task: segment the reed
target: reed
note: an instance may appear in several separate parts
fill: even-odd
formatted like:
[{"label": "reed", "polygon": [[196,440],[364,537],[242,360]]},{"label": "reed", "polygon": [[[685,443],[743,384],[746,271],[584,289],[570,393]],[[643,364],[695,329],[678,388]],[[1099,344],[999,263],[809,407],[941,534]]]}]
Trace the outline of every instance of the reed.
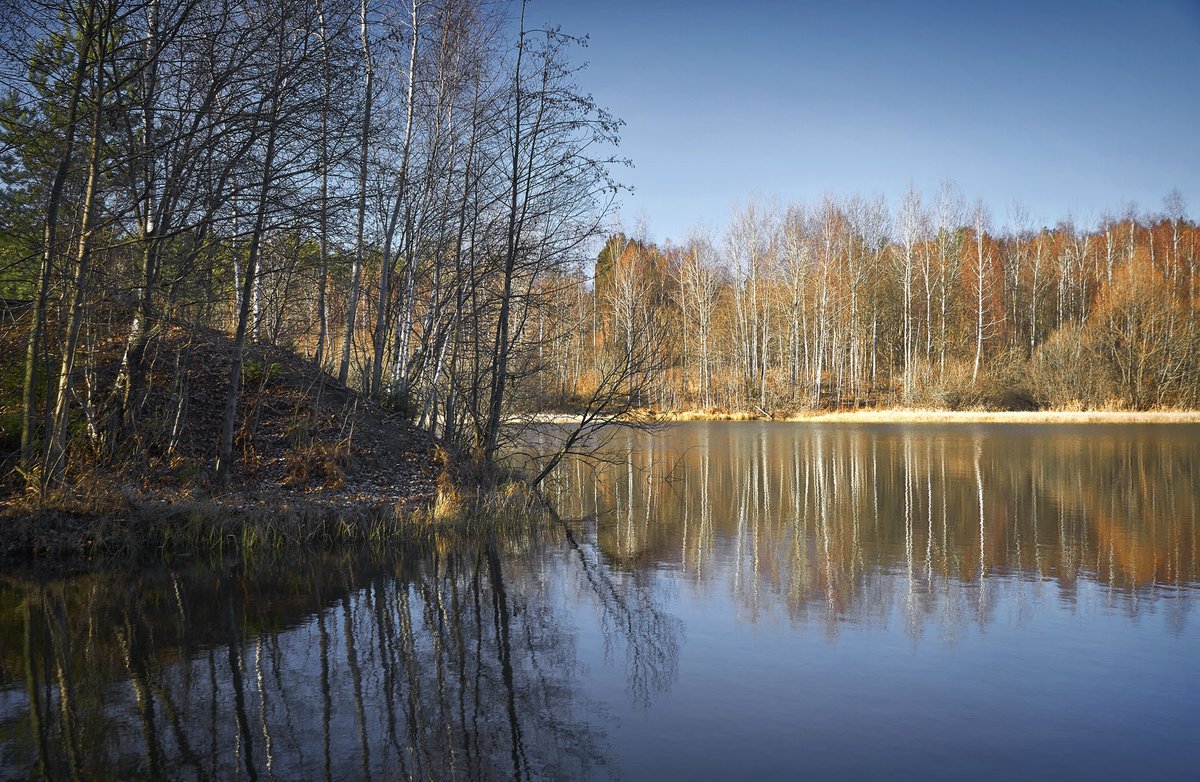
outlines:
[{"label": "reed", "polygon": [[421,502],[411,500],[391,505],[384,503],[337,506],[299,501],[280,504],[233,504],[208,498],[170,504],[150,502],[119,509],[119,513],[90,513],[79,504],[46,505],[28,514],[0,517],[7,534],[0,536],[0,560],[43,560],[158,561],[203,556],[256,556],[293,550],[325,550],[362,545],[380,547],[432,539],[446,535],[470,535],[516,528],[539,515],[537,498],[519,483],[510,482],[486,489],[449,489]]}]

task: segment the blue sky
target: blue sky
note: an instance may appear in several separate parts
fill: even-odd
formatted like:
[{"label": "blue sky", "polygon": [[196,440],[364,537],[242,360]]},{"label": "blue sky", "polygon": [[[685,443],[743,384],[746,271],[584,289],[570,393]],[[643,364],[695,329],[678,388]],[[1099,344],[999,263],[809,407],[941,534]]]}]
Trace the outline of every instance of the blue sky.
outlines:
[{"label": "blue sky", "polygon": [[946,177],[956,180],[969,200],[984,198],[997,225],[1004,224],[1017,197],[1037,223],[1052,225],[1069,214],[1087,224],[1134,201],[1141,212],[1160,212],[1163,197],[1173,186],[1182,190],[1192,217],[1200,213],[1200,0],[1145,0],[1141,2],[871,2],[860,0],[823,4],[758,0],[707,2],[529,0],[528,22],[551,21],[570,33],[590,35],[590,45],[576,55],[590,63],[579,84],[627,123],[621,150],[636,166],[621,177],[637,191],[623,200],[622,222],[644,218],[652,238],[681,240],[694,224],[723,225],[733,203],[753,196],[812,201],[825,193],[882,193],[894,208],[910,181],[929,199]]}]

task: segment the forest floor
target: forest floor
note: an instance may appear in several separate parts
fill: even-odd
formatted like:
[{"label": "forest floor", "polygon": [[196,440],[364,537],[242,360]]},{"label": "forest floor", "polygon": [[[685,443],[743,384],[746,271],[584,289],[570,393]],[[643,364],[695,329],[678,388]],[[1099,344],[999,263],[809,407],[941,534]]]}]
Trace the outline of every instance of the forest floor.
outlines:
[{"label": "forest floor", "polygon": [[[87,417],[72,426],[71,457],[64,488],[39,498],[25,491],[25,478],[15,469],[17,440],[6,425],[0,455],[5,468],[0,483],[0,558],[58,558],[117,551],[224,549],[257,545],[380,539],[413,516],[433,506],[440,467],[438,443],[407,420],[343,386],[306,359],[288,351],[255,345],[248,347],[234,450],[236,459],[231,486],[222,489],[214,481],[213,468],[220,438],[232,350],[231,338],[215,330],[171,326],[154,342],[136,435],[114,443],[92,435]],[[112,393],[124,345],[96,345],[83,381],[100,410]],[[0,390],[0,422],[19,422],[19,388],[7,381]],[[14,360],[23,352],[5,347],[3,353]],[[18,374],[2,367],[4,379]],[[119,426],[95,426],[97,432]]]}]

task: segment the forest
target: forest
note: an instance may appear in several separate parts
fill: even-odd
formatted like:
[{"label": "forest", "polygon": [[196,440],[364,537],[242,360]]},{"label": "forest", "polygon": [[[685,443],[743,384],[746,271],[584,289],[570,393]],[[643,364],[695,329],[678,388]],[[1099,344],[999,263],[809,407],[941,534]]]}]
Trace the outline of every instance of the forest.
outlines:
[{"label": "forest", "polygon": [[[899,405],[950,408],[1192,408],[1200,395],[1200,326],[1196,321],[1198,229],[1178,191],[1167,195],[1161,213],[1124,212],[1093,225],[1038,226],[1018,207],[1001,229],[981,202],[971,206],[952,182],[930,197],[911,189],[898,205],[859,195],[781,206],[753,201],[734,209],[727,227],[661,246],[613,226],[621,193],[620,120],[590,97],[579,52],[587,40],[527,21],[526,7],[467,0],[3,0],[0,18],[0,441],[26,484],[44,489],[63,483],[73,464],[144,450],[173,455],[206,411],[219,414],[198,451],[222,485],[250,458],[251,386],[265,387],[280,356],[299,357],[310,377],[305,410],[316,421],[325,387],[349,388],[432,435],[446,447],[491,463],[510,441],[508,423],[534,412],[575,412],[579,424],[558,445],[577,448],[590,432],[637,409],[781,412]],[[198,393],[197,364],[216,395]]]},{"label": "forest", "polygon": [[638,389],[643,405],[673,411],[711,408],[767,413],[902,405],[942,409],[1194,409],[1200,399],[1200,335],[1196,317],[1199,231],[1177,189],[1165,196],[1162,213],[1142,215],[1131,203],[1120,217],[1104,217],[1097,226],[1082,226],[1067,218],[1052,227],[1036,227],[1021,204],[1014,204],[1005,227],[997,227],[981,200],[969,206],[958,185],[947,180],[930,199],[911,187],[894,209],[881,196],[826,196],[814,204],[749,202],[735,207],[723,232],[697,231],[683,243],[660,247],[639,237],[611,236],[597,258],[594,287],[578,286],[574,334],[564,334],[557,362],[563,399],[590,385],[589,358],[601,346],[620,351],[648,332],[665,343],[657,380]]}]

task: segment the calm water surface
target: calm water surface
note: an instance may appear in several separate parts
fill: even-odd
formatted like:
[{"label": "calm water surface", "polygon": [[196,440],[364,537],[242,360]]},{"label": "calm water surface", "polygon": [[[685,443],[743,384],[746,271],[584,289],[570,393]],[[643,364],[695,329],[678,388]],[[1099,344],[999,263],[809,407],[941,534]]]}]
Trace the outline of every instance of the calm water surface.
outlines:
[{"label": "calm water surface", "polygon": [[561,521],[481,540],[443,539],[425,549],[81,576],[37,583],[10,575],[0,580],[0,777],[225,779],[570,778],[1144,779],[1192,777],[1200,766],[1200,522],[1200,426],[920,426],[703,423],[615,439],[605,464],[566,464],[551,490]]}]

